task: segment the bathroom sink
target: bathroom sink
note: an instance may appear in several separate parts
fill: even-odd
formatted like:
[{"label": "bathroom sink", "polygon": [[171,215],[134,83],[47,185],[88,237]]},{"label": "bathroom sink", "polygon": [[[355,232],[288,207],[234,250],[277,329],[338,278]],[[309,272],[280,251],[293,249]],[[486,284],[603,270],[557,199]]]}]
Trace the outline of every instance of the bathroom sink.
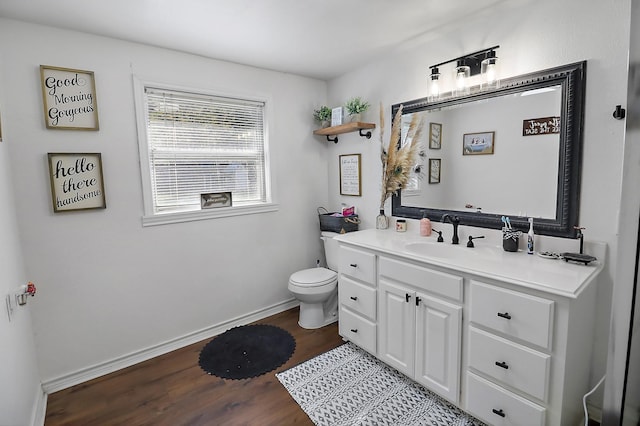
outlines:
[{"label": "bathroom sink", "polygon": [[490,249],[485,247],[481,247],[469,248],[462,244],[456,245],[442,243],[421,242],[407,243],[404,248],[409,252],[426,257],[446,259],[459,258],[457,259],[467,258],[471,256],[475,257],[481,255],[487,255]]}]

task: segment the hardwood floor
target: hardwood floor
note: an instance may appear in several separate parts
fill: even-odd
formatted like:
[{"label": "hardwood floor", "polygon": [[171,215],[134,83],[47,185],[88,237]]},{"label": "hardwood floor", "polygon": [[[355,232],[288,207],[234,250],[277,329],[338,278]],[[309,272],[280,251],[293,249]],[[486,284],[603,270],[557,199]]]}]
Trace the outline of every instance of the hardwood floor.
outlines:
[{"label": "hardwood floor", "polygon": [[277,372],[283,371],[338,346],[343,343],[338,334],[337,323],[315,330],[305,330],[298,326],[298,307],[256,322],[282,327],[291,333],[296,340],[296,349],[289,361],[278,369],[253,379],[230,380],[208,375],[198,365],[199,353],[209,339],[119,371],[49,395],[45,422],[45,426],[68,425],[199,425],[309,425],[313,424],[291,397],[275,376]]}]

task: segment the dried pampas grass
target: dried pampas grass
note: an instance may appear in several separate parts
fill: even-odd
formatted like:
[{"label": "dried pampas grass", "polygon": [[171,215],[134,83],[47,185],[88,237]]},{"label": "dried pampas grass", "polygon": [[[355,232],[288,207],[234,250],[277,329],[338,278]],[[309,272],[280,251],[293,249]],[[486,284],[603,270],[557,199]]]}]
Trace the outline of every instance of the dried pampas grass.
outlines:
[{"label": "dried pampas grass", "polygon": [[402,115],[403,105],[400,106],[394,117],[391,130],[390,140],[387,148],[385,151],[384,136],[384,112],[382,104],[380,106],[380,133],[381,151],[382,171],[382,192],[380,208],[382,210],[387,199],[405,187],[410,178],[410,174],[416,165],[424,119],[417,114],[413,114],[406,138],[410,142],[399,148],[402,126]]}]

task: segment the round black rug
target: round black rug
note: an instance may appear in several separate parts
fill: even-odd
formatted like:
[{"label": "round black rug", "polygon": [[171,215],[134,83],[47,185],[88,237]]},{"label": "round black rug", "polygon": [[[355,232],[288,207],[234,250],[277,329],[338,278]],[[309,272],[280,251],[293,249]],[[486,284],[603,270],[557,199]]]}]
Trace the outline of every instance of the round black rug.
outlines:
[{"label": "round black rug", "polygon": [[235,327],[217,336],[207,344],[202,350],[199,357],[199,364],[204,371],[211,375],[231,379],[244,379],[259,376],[275,369],[284,364],[292,355],[295,349],[296,343],[292,335],[284,329],[275,326],[262,324]]}]

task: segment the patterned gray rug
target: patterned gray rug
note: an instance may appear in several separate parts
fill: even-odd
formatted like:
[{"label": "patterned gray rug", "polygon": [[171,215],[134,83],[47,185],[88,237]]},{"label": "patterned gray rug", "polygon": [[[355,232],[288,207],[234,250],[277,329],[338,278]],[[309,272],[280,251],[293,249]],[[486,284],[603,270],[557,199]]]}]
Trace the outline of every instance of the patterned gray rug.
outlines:
[{"label": "patterned gray rug", "polygon": [[319,426],[377,425],[410,426],[482,426],[482,423],[375,358],[351,343],[347,343],[341,346],[276,375],[278,379],[315,424]]}]

